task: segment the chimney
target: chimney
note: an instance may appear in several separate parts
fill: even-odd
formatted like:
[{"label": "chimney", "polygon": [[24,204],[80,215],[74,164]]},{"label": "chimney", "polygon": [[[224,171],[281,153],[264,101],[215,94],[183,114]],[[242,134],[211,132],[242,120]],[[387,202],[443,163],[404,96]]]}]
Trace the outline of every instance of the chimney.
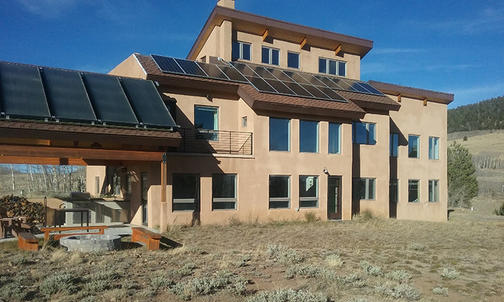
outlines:
[{"label": "chimney", "polygon": [[234,9],[235,9],[235,0],[218,0],[217,5],[218,6]]}]

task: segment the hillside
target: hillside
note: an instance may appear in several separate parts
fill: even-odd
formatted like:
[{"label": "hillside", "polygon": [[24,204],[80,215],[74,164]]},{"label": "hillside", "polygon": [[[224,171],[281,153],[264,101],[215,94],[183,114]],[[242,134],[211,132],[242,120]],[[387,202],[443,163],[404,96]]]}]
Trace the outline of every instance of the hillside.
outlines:
[{"label": "hillside", "polygon": [[448,110],[448,133],[459,131],[489,130],[492,129],[504,129],[504,96],[494,98],[477,103],[458,107],[457,108]]}]

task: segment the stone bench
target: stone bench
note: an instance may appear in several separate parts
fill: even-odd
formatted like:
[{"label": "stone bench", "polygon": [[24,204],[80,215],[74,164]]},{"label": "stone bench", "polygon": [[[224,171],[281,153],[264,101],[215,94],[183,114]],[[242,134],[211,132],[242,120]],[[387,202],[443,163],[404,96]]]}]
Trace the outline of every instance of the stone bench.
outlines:
[{"label": "stone bench", "polygon": [[33,234],[24,232],[19,232],[21,233],[17,233],[18,243],[18,247],[23,250],[30,251],[38,251],[39,246],[38,245],[38,240]]},{"label": "stone bench", "polygon": [[138,227],[132,227],[132,242],[142,243],[145,244],[146,248],[149,250],[157,250],[159,249],[161,236],[160,234]]}]

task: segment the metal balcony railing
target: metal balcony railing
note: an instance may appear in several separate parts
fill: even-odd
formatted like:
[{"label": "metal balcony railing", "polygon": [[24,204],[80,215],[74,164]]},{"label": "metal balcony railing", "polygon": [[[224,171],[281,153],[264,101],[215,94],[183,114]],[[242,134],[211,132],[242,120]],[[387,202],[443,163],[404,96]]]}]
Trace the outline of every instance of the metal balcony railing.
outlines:
[{"label": "metal balcony railing", "polygon": [[237,155],[253,155],[253,133],[249,132],[230,131],[220,130],[193,129],[185,128],[179,128],[179,131],[182,137],[182,141],[178,150],[179,152],[196,153],[226,154]]}]

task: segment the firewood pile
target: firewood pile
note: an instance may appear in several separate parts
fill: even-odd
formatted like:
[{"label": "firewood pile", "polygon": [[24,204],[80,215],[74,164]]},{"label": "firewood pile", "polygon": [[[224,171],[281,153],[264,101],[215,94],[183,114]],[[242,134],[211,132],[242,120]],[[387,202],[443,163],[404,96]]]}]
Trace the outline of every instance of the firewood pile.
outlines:
[{"label": "firewood pile", "polygon": [[11,195],[0,198],[0,207],[4,208],[7,212],[7,217],[16,217],[23,216],[27,217],[27,223],[33,224],[44,223],[45,213],[44,205],[39,203],[34,203],[30,202],[25,198]]}]

